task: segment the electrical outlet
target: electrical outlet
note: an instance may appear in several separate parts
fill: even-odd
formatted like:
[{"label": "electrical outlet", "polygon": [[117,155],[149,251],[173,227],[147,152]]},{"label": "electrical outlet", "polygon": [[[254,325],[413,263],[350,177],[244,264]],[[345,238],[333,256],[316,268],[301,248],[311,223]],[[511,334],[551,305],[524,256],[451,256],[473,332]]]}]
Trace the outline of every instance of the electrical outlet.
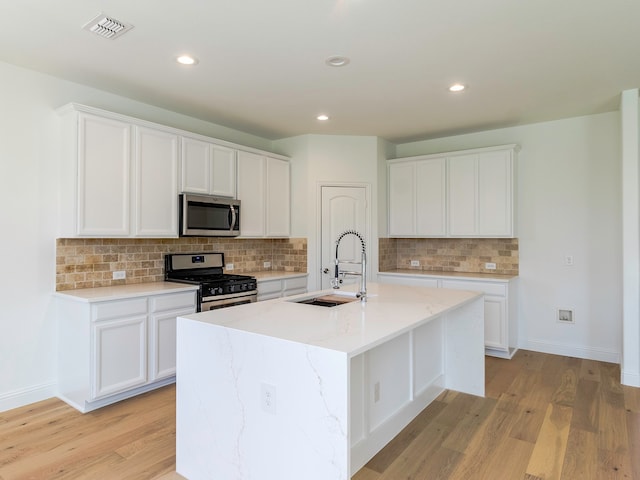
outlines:
[{"label": "electrical outlet", "polygon": [[276,413],[276,387],[270,384],[262,383],[261,386],[261,405],[263,411],[275,415]]},{"label": "electrical outlet", "polygon": [[494,270],[498,267],[496,267],[496,263],[488,262],[486,263],[485,264],[485,269],[490,270]]},{"label": "electrical outlet", "polygon": [[271,262],[264,262],[263,265],[264,268],[270,268],[271,266]]},{"label": "electrical outlet", "polygon": [[575,323],[573,312],[573,310],[567,309],[558,309],[557,320],[558,322],[565,323]]},{"label": "electrical outlet", "polygon": [[380,399],[380,382],[376,382],[374,385],[374,403],[377,403]]},{"label": "electrical outlet", "polygon": [[228,263],[230,264],[226,264],[225,269],[229,271],[235,270],[234,269],[234,264],[232,263]]},{"label": "electrical outlet", "polygon": [[112,273],[112,277],[115,281],[116,280],[126,279],[126,271],[115,271]]},{"label": "electrical outlet", "polygon": [[565,266],[573,266],[574,264],[574,259],[572,255],[567,255],[565,256],[565,260],[564,262]]},{"label": "electrical outlet", "polygon": [[410,263],[411,266],[414,267],[420,266],[420,261],[418,260],[411,260]]}]

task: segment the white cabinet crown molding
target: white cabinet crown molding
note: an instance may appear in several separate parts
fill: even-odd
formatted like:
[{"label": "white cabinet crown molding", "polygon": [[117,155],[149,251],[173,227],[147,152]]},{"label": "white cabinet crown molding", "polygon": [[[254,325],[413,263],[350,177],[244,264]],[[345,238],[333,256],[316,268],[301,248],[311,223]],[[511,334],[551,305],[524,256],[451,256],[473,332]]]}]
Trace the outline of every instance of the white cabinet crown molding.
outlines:
[{"label": "white cabinet crown molding", "polygon": [[221,146],[224,146],[242,151],[265,155],[283,160],[289,161],[290,158],[279,154],[215,138],[181,129],[126,115],[82,104],[71,102],[56,109],[57,113],[62,116],[74,111],[86,113],[131,123],[140,126],[159,130],[163,130],[168,133],[172,133],[177,135],[186,136],[203,141],[211,142]]},{"label": "white cabinet crown molding", "polygon": [[505,150],[512,150],[516,153],[520,151],[521,147],[517,144],[505,144],[501,145],[475,148],[471,149],[459,150],[418,155],[407,157],[402,157],[390,159],[387,160],[387,164],[392,164],[413,161],[440,158],[448,158],[473,154]]}]

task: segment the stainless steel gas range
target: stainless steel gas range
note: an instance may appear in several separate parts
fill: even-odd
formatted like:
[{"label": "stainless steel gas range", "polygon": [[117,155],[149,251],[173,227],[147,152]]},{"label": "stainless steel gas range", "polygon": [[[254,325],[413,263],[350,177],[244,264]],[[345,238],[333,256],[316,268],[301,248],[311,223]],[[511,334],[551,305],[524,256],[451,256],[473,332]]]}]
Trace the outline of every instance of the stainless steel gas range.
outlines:
[{"label": "stainless steel gas range", "polygon": [[251,276],[224,274],[224,253],[181,253],[165,255],[165,280],[169,281],[199,285],[198,302],[198,311],[205,311],[249,303],[257,301],[257,280]]}]

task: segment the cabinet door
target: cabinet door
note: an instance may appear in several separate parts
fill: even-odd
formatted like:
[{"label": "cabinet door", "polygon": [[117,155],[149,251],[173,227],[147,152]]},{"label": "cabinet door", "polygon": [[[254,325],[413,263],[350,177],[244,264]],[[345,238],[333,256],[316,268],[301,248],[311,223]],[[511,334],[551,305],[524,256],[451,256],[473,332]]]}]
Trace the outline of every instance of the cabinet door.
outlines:
[{"label": "cabinet door", "polygon": [[178,136],[158,130],[140,127],[136,127],[135,184],[135,236],[177,236],[178,232],[177,192],[178,178]]},{"label": "cabinet door", "polygon": [[149,330],[149,381],[154,381],[171,376],[176,374],[176,317],[183,315],[188,315],[195,312],[193,308],[187,310],[171,312],[153,315],[150,317]]},{"label": "cabinet door", "polygon": [[497,297],[485,295],[484,304],[485,326],[485,346],[496,349],[505,351],[509,350],[507,329],[506,320],[507,322],[506,311],[506,302],[504,297]]},{"label": "cabinet door", "polygon": [[446,201],[445,197],[446,183],[446,162],[444,158],[439,159],[427,160],[417,162],[415,171],[416,187],[416,209],[416,234],[420,236],[446,236]]},{"label": "cabinet door", "polygon": [[146,315],[122,319],[98,322],[93,325],[93,354],[92,358],[93,380],[91,391],[92,399],[110,395],[143,385],[147,382],[147,354]]},{"label": "cabinet door", "polygon": [[513,236],[512,221],[512,189],[511,150],[482,153],[478,157],[478,234],[484,236]]},{"label": "cabinet door", "polygon": [[477,207],[477,155],[474,154],[448,158],[448,220],[448,231],[450,236],[469,236],[477,234],[477,223],[476,219]]},{"label": "cabinet door", "polygon": [[290,234],[290,166],[288,161],[266,157],[266,190],[267,194],[266,199],[266,235],[269,237],[288,237]]},{"label": "cabinet door", "polygon": [[391,164],[388,171],[389,179],[388,187],[389,189],[389,216],[388,220],[389,226],[389,235],[394,236],[408,236],[416,234],[415,219],[416,206],[415,187],[415,162]]},{"label": "cabinet door", "polygon": [[212,165],[211,194],[236,198],[236,151],[232,149],[216,145],[211,145],[212,155]]},{"label": "cabinet door", "polygon": [[211,156],[210,143],[187,137],[181,137],[181,192],[185,192],[201,194],[206,194],[210,193],[211,166]]},{"label": "cabinet door", "polygon": [[81,235],[124,236],[130,234],[130,209],[131,127],[127,123],[86,114],[79,114],[78,154],[78,210],[77,233]]},{"label": "cabinet door", "polygon": [[238,181],[238,197],[241,201],[240,220],[241,235],[244,237],[263,237],[266,231],[265,206],[265,157],[253,153],[240,151],[238,153],[237,179]]}]

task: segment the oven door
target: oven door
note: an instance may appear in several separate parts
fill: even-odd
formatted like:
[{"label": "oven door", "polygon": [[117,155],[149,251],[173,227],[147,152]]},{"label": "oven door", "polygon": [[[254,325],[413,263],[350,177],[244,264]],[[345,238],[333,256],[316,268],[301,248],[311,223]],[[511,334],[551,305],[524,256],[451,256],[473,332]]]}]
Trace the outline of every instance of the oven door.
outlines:
[{"label": "oven door", "polygon": [[201,306],[201,310],[202,312],[235,306],[245,304],[252,303],[257,301],[257,291],[248,295],[244,295],[231,298],[219,299],[215,299],[215,297],[206,297],[202,299]]}]

